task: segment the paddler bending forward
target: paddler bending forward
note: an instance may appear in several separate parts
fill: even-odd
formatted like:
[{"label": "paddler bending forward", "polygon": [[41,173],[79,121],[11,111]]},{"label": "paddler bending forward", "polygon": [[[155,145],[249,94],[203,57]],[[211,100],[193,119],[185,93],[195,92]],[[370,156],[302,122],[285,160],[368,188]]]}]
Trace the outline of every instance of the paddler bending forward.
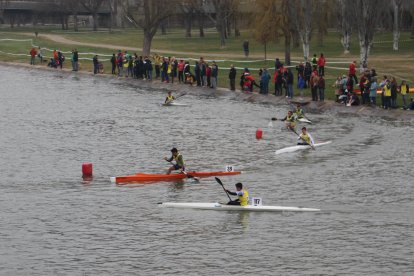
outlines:
[{"label": "paddler bending forward", "polygon": [[173,159],[175,162],[175,164],[168,169],[167,174],[169,174],[173,171],[176,170],[180,170],[181,172],[185,172],[185,163],[182,155],[178,151],[176,148],[171,149],[172,155],[170,158],[164,157],[165,160],[172,163]]},{"label": "paddler bending forward", "polygon": [[294,131],[296,126],[296,121],[295,116],[294,116],[292,111],[288,111],[288,112],[287,116],[283,119],[281,119],[281,121],[285,121],[286,123],[286,127],[289,129]]},{"label": "paddler bending forward", "polygon": [[235,195],[238,196],[238,199],[230,201],[227,205],[237,205],[244,206],[248,205],[248,192],[245,188],[244,190],[243,187],[242,183],[239,183],[235,184],[237,192],[232,192],[228,190],[226,190],[227,193],[231,195]]},{"label": "paddler bending forward", "polygon": [[302,131],[298,138],[301,142],[298,142],[298,145],[310,145],[313,149],[314,147],[314,141],[311,135],[307,131],[306,127],[302,127]]},{"label": "paddler bending forward", "polygon": [[165,101],[165,104],[169,104],[173,102],[175,99],[175,97],[173,96],[171,91],[169,91]]},{"label": "paddler bending forward", "polygon": [[304,118],[304,113],[303,109],[302,109],[300,104],[298,104],[296,109],[295,111],[296,119],[299,119]]}]

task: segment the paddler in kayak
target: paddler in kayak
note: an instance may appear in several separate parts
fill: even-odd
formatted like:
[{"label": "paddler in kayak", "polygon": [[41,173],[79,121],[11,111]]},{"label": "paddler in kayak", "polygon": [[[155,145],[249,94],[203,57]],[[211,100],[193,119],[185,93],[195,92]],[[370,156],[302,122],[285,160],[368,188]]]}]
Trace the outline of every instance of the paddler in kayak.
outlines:
[{"label": "paddler in kayak", "polygon": [[304,113],[303,109],[302,109],[300,104],[298,104],[296,109],[295,112],[296,119],[299,119],[304,118]]},{"label": "paddler in kayak", "polygon": [[231,195],[238,196],[238,199],[229,201],[227,204],[228,205],[234,205],[247,206],[248,204],[248,192],[245,188],[244,190],[243,187],[242,183],[239,183],[235,184],[236,188],[236,192],[232,192],[228,190],[226,190],[227,193]]},{"label": "paddler in kayak", "polygon": [[165,101],[165,104],[169,104],[173,102],[175,99],[175,97],[173,96],[171,91],[169,91]]},{"label": "paddler in kayak", "polygon": [[184,173],[185,171],[185,163],[182,154],[178,152],[179,151],[175,148],[171,149],[172,155],[170,158],[164,157],[165,160],[171,163],[172,163],[173,159],[175,162],[175,164],[168,169],[167,174],[171,174],[171,172],[175,170],[179,170]]},{"label": "paddler in kayak", "polygon": [[292,111],[288,111],[288,113],[286,117],[282,119],[281,120],[281,121],[285,121],[286,123],[286,127],[291,130],[295,131],[296,124],[296,120],[294,115]]},{"label": "paddler in kayak", "polygon": [[299,145],[308,145],[314,148],[314,141],[311,135],[307,131],[306,127],[302,127],[302,131],[298,138],[298,140],[301,140],[301,142],[296,143]]}]

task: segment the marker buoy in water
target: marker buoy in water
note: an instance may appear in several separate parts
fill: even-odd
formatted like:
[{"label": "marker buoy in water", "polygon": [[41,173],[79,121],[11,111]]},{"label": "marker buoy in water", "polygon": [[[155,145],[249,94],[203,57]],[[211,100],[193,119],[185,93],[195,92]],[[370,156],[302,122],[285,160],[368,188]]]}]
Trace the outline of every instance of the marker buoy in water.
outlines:
[{"label": "marker buoy in water", "polygon": [[88,177],[92,176],[92,174],[93,168],[92,163],[83,163],[82,166],[82,173],[83,177]]},{"label": "marker buoy in water", "polygon": [[262,128],[261,130],[260,128],[256,130],[256,139],[261,139],[263,135],[263,133]]}]

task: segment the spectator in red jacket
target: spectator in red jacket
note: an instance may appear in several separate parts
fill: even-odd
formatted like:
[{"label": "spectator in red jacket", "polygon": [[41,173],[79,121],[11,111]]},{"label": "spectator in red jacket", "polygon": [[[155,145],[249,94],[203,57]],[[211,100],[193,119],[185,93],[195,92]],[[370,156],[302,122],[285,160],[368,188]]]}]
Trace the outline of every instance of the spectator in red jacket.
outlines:
[{"label": "spectator in red jacket", "polygon": [[324,69],[326,61],[323,53],[321,53],[319,58],[317,62],[319,74],[319,76],[324,76]]},{"label": "spectator in red jacket", "polygon": [[33,47],[30,51],[31,61],[30,59],[30,64],[33,65],[35,64],[35,60],[37,53],[37,51],[35,47]]},{"label": "spectator in red jacket", "polygon": [[181,59],[177,66],[178,72],[178,77],[179,83],[184,83],[184,67],[185,65],[184,60]]},{"label": "spectator in red jacket", "polygon": [[358,83],[358,80],[356,76],[356,61],[354,61],[350,64],[349,69],[349,77],[354,79],[354,83]]}]

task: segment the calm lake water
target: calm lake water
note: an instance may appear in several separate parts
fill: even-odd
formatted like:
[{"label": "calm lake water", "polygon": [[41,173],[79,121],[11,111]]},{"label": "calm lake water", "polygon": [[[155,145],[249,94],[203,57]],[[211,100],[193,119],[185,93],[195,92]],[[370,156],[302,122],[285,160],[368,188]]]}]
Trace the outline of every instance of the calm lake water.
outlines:
[{"label": "calm lake water", "polygon": [[[275,107],[238,100],[238,94],[191,90],[179,101],[190,105],[185,107],[160,107],[167,89],[152,88],[146,83],[138,89],[134,80],[120,80],[76,74],[4,67],[0,65],[0,176],[0,275],[198,275],[270,275],[337,274],[356,275],[414,275],[414,263],[413,122],[332,114],[308,114],[315,124],[308,126],[316,141],[333,140],[332,144],[315,149],[276,156],[273,151],[296,143],[295,134],[281,130],[280,122],[273,122],[273,127],[268,127],[269,117],[282,117],[289,106]],[[163,159],[173,146],[180,148],[190,170],[223,170],[226,165],[232,165],[245,174],[221,178],[227,188],[233,189],[236,182],[243,182],[252,196],[262,196],[265,205],[300,206],[322,208],[320,213],[248,213],[169,209],[159,208],[157,202],[216,202],[228,199],[221,188],[211,177],[196,183],[188,181],[179,183],[163,182],[145,185],[116,186],[109,181],[110,176],[133,174],[139,171],[161,173],[169,166]],[[94,178],[89,183],[81,178],[82,162],[93,162]],[[255,130],[260,127],[264,129],[264,140],[255,140]],[[176,95],[190,88],[174,85]]]}]

